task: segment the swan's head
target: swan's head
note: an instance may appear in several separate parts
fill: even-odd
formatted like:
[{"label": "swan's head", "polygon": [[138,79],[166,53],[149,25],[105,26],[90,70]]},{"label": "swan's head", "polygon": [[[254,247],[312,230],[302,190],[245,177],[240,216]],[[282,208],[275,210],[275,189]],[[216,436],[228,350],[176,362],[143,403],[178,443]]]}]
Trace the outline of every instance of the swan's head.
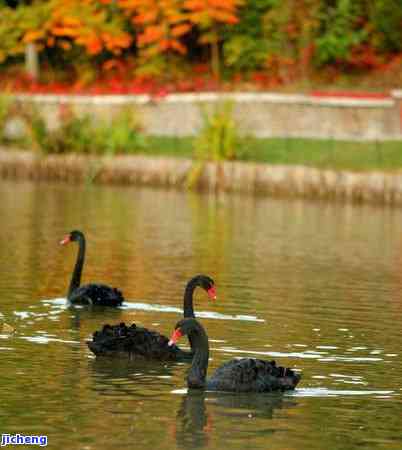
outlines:
[{"label": "swan's head", "polygon": [[195,333],[203,329],[200,323],[194,318],[186,318],[181,320],[177,323],[169,341],[168,345],[171,346],[177,343],[179,339],[183,336]]},{"label": "swan's head", "polygon": [[189,283],[194,283],[198,286],[204,289],[212,300],[216,300],[217,296],[216,291],[215,284],[213,279],[206,275],[198,275],[191,279]]},{"label": "swan's head", "polygon": [[82,232],[78,230],[73,230],[75,231],[72,231],[63,238],[60,242],[61,245],[65,245],[71,242],[80,240],[84,239],[84,236]]}]

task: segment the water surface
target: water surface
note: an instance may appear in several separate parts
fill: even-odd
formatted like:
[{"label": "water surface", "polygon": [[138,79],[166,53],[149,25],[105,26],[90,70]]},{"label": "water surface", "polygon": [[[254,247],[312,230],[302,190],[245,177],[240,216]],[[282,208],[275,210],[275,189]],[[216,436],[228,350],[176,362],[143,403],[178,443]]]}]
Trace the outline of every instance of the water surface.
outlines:
[{"label": "water surface", "polygon": [[[48,434],[50,449],[121,449],[147,446],[154,449],[261,449],[281,450],[344,449],[402,449],[401,315],[402,311],[402,210],[394,209],[228,195],[218,196],[145,189],[87,186],[76,187],[60,184],[0,182],[1,226],[0,318],[16,328],[15,334],[0,334],[0,433]],[[229,358],[247,356],[272,359],[302,372],[303,378],[296,392],[283,395],[235,395],[219,393],[187,393],[185,382],[187,364],[159,364],[96,360],[84,343],[103,323],[134,322],[169,334],[180,316],[183,291],[186,279],[203,272],[215,278],[219,300],[213,304],[203,292],[197,292],[195,307],[209,335],[211,351],[210,371]],[[57,242],[69,231],[76,228],[85,231],[88,240],[84,280],[105,282],[122,289],[128,301],[124,308],[95,311],[67,308],[65,294],[77,252],[74,244],[61,248]]]}]

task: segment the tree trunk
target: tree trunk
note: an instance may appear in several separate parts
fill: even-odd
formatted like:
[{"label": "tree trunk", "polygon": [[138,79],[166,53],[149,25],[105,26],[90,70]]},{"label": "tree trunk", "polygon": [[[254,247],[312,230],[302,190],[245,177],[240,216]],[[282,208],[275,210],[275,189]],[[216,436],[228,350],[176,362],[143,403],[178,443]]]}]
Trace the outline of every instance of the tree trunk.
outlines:
[{"label": "tree trunk", "polygon": [[214,39],[211,43],[211,61],[212,73],[215,79],[219,81],[220,79],[220,59],[219,50],[218,39],[217,34]]},{"label": "tree trunk", "polygon": [[34,43],[28,43],[25,48],[25,68],[28,75],[34,80],[38,80],[39,76],[39,68],[38,53]]}]

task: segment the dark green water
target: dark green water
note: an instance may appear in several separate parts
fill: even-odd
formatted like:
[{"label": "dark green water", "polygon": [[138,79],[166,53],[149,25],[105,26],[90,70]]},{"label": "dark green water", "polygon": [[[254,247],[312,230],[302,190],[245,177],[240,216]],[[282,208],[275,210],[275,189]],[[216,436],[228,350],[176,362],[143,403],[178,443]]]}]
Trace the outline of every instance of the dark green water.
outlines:
[{"label": "dark green water", "polygon": [[[221,197],[142,189],[99,187],[76,187],[53,184],[0,182],[1,221],[0,226],[0,318],[16,328],[15,334],[0,334],[0,433],[47,434],[50,449],[236,449],[307,450],[320,449],[402,449],[402,325],[402,210],[233,196]],[[196,273],[207,273],[216,280],[219,301],[212,303],[202,291],[196,295],[196,307],[211,339],[210,371],[227,359],[245,355],[271,359],[302,371],[303,378],[296,392],[285,395],[186,394],[185,378],[186,364],[148,364],[96,360],[86,348],[85,340],[104,323],[134,322],[169,334],[179,317],[185,281]],[[129,302],[126,308],[101,312],[67,309],[64,297],[76,255],[76,246],[59,247],[58,241],[73,228],[85,230],[88,242],[84,281],[101,281],[121,288]]]}]

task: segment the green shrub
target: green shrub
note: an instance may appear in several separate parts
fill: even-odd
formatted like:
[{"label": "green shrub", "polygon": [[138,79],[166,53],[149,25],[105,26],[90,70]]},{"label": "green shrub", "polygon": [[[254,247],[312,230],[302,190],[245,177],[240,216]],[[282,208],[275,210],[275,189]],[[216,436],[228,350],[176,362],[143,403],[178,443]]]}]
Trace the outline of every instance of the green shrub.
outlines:
[{"label": "green shrub", "polygon": [[339,0],[335,6],[321,10],[321,29],[320,36],[315,40],[316,48],[315,62],[320,65],[330,64],[347,59],[353,47],[355,47],[365,42],[368,36],[368,30],[362,25],[361,20],[364,15],[364,6],[362,1],[350,0]]},{"label": "green shrub", "polygon": [[11,107],[14,101],[13,97],[5,94],[1,94],[0,97],[0,143],[2,143],[6,140],[4,135],[4,131],[6,123],[10,110]]},{"label": "green shrub", "polygon": [[125,110],[119,114],[108,124],[104,124],[104,126],[97,126],[94,130],[96,146],[100,151],[108,154],[125,153],[131,153],[145,149],[147,144],[145,136],[140,133],[141,127],[138,118],[128,110]]},{"label": "green shrub", "polygon": [[400,52],[402,51],[402,5],[400,0],[374,0],[371,9],[371,21],[377,33],[376,38],[374,43],[379,49],[387,51]]},{"label": "green shrub", "polygon": [[265,36],[264,25],[264,16],[271,8],[275,4],[275,0],[247,0],[243,8],[241,8],[239,15],[239,22],[235,25],[226,28],[224,35],[223,50],[223,55],[225,64],[229,69],[235,73],[239,71],[244,72],[249,72],[261,69],[266,61],[270,42]]},{"label": "green shrub", "polygon": [[86,154],[103,154],[132,153],[145,148],[146,144],[145,138],[140,132],[140,126],[138,120],[133,113],[127,110],[120,113],[109,121],[103,120],[95,121],[88,115],[77,116],[69,110],[63,110],[60,115],[60,126],[54,130],[49,130],[43,118],[35,111],[31,111],[31,133],[33,142],[39,149],[45,153],[65,153],[70,152]]},{"label": "green shrub", "polygon": [[199,133],[193,141],[193,153],[195,161],[187,176],[186,185],[190,190],[196,186],[203,172],[204,166],[206,161],[211,161],[218,162],[226,160],[230,160],[241,159],[245,157],[244,144],[245,140],[240,138],[238,131],[238,125],[233,116],[233,102],[227,101],[217,105],[211,112],[205,108],[202,111],[203,125]]},{"label": "green shrub", "polygon": [[203,125],[198,135],[194,140],[193,146],[195,158],[199,160],[208,160],[217,161],[238,159],[241,150],[240,145],[240,140],[238,132],[238,126],[233,116],[233,102],[223,102],[215,107],[211,114],[205,107],[202,111]]}]

